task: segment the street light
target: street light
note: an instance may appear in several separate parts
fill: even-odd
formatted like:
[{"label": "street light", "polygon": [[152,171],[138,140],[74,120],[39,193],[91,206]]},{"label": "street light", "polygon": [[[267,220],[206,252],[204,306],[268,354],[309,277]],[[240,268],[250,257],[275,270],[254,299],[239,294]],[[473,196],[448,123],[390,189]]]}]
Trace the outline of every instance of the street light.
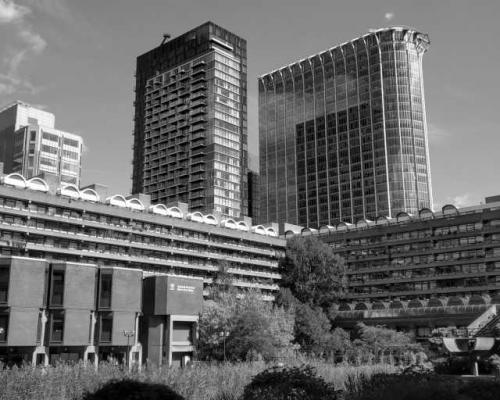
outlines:
[{"label": "street light", "polygon": [[223,340],[223,352],[224,362],[226,362],[226,339],[229,337],[230,333],[229,331],[221,331],[220,333],[219,331],[219,335]]},{"label": "street light", "polygon": [[130,352],[130,338],[135,336],[135,331],[131,330],[130,331],[126,330],[122,330],[124,331],[122,332],[125,337],[127,337],[127,348],[126,365],[129,366],[130,366],[129,362]]}]

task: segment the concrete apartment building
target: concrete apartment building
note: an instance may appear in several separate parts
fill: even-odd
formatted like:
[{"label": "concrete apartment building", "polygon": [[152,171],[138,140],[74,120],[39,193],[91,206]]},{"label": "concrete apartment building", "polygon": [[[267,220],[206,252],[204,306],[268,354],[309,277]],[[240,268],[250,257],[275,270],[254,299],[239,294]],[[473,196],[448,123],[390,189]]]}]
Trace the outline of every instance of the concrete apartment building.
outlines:
[{"label": "concrete apartment building", "polygon": [[277,236],[277,226],[251,226],[251,220],[236,220],[217,215],[188,212],[186,203],[168,207],[161,204],[151,205],[147,196],[108,195],[106,187],[98,185],[81,189],[73,185],[52,185],[38,177],[27,179],[18,174],[7,174],[0,178],[0,358],[10,363],[23,361],[40,363],[82,359],[92,361],[109,359],[131,363],[149,360],[157,364],[184,365],[193,357],[196,326],[203,296],[222,267],[227,267],[235,286],[241,288],[257,288],[270,299],[279,286],[278,260],[284,254],[285,240]]},{"label": "concrete apartment building", "polygon": [[126,269],[113,267],[101,268],[94,264],[75,263],[13,256],[0,258],[0,344],[0,359],[7,364],[26,362],[37,364],[84,360],[94,362],[108,359],[112,356],[119,360],[129,354],[130,360],[141,361],[141,347],[135,334],[131,340],[122,333],[126,330],[132,332],[138,332],[138,319],[141,312],[142,278],[142,271],[130,268]]},{"label": "concrete apartment building", "polygon": [[80,184],[81,161],[83,142],[81,136],[55,129],[55,118],[53,114],[19,101],[0,110],[0,160],[3,164],[5,173],[18,173],[27,178],[43,175],[54,175],[62,182],[76,185]]},{"label": "concrete apartment building", "polygon": [[248,215],[247,192],[247,72],[246,41],[210,21],[192,30],[171,40],[165,40],[157,47],[138,57],[136,70],[132,192],[151,194],[151,202],[168,204],[178,201],[187,203],[192,211],[219,212],[231,218],[237,218]]},{"label": "concrete apartment building", "polygon": [[465,328],[470,326],[477,317],[493,307],[490,317],[497,315],[496,307],[500,305],[500,197],[486,198],[485,204],[458,209],[451,205],[445,205],[441,211],[434,212],[426,208],[420,210],[418,214],[399,213],[395,218],[380,217],[375,220],[360,220],[355,224],[342,222],[334,226],[323,226],[318,230],[305,228],[301,231],[288,225],[287,238],[296,234],[315,235],[329,245],[346,260],[348,288],[343,300],[338,306],[335,324],[349,329],[361,321],[372,324],[382,324],[395,328],[413,332],[418,339],[427,339],[433,329],[449,327]]}]

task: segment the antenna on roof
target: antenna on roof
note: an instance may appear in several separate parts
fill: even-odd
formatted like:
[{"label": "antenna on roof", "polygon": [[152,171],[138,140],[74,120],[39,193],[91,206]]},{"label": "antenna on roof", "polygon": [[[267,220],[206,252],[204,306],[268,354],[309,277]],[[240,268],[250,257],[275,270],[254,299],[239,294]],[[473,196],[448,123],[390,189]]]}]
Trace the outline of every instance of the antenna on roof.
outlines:
[{"label": "antenna on roof", "polygon": [[161,45],[162,45],[171,38],[171,35],[168,33],[163,33],[163,39],[161,43]]}]

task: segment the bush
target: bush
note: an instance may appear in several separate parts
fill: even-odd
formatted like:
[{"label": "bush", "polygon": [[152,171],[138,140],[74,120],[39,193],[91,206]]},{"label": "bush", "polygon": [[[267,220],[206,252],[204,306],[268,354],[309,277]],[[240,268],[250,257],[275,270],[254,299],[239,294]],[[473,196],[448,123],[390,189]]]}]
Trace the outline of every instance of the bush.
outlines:
[{"label": "bush", "polygon": [[457,392],[450,379],[440,377],[428,374],[415,374],[395,375],[379,374],[371,377],[371,379],[361,379],[355,384],[347,384],[350,394],[347,398],[350,400],[453,400],[457,398]]},{"label": "bush", "polygon": [[474,378],[476,379],[464,381],[459,377],[442,376],[431,374],[409,374],[399,375],[377,374],[369,378],[363,378],[347,384],[347,400],[452,400],[456,399],[465,400],[496,400],[500,391],[500,382]]},{"label": "bush", "polygon": [[497,400],[499,396],[500,390],[500,382],[496,381],[477,380],[470,381],[458,390],[461,399],[468,400],[474,400],[478,399],[483,400]]},{"label": "bush", "polygon": [[85,394],[83,398],[85,400],[113,400],[117,399],[124,400],[183,400],[185,399],[165,385],[152,383],[147,383],[127,379],[123,380],[117,380],[109,382],[92,394],[90,393]]},{"label": "bush", "polygon": [[275,367],[265,370],[254,377],[250,384],[248,384],[245,388],[242,400],[336,400],[338,392],[335,391],[333,385],[326,383],[322,378],[317,376],[314,368],[310,366],[301,366],[303,367],[283,368]]}]

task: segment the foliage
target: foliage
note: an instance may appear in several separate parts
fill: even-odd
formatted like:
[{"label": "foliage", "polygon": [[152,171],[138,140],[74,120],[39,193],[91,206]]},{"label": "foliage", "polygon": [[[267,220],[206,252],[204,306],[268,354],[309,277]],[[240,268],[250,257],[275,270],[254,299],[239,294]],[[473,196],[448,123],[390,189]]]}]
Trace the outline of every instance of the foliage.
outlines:
[{"label": "foliage", "polygon": [[345,397],[350,400],[452,400],[456,399],[467,400],[490,400],[497,399],[500,388],[500,382],[475,379],[471,381],[465,381],[460,378],[430,374],[409,374],[399,375],[377,374],[370,377],[362,377],[355,381],[350,381],[346,384],[348,395]]},{"label": "foliage", "polygon": [[320,307],[307,304],[299,304],[296,306],[295,329],[295,342],[299,344],[302,351],[312,356],[332,358],[337,353],[343,353],[349,348],[351,344],[348,333],[340,328],[336,328],[332,333],[330,322],[328,318]]},{"label": "foliage", "polygon": [[83,396],[83,400],[114,400],[118,399],[123,400],[181,400],[185,399],[165,385],[156,383],[146,383],[128,379],[116,380],[108,382],[102,387],[93,393],[88,393]]},{"label": "foliage", "polygon": [[240,298],[234,293],[227,293],[221,296],[215,301],[206,301],[199,323],[198,357],[203,360],[224,360],[224,344],[226,348],[226,358],[230,360],[254,360],[261,357],[267,360],[279,357],[293,349],[292,345],[294,320],[294,310],[276,306],[269,302],[263,301],[257,292],[248,292]]},{"label": "foliage", "polygon": [[280,262],[280,272],[282,275],[281,285],[285,288],[289,288],[294,296],[302,303],[310,303],[315,306],[319,306],[326,309],[339,297],[345,285],[345,264],[342,258],[334,254],[332,248],[315,237],[312,236],[304,237],[297,236],[287,241],[287,246],[286,255]]},{"label": "foliage", "polygon": [[[400,332],[381,326],[369,326],[362,323],[357,324],[357,337],[352,343],[352,347],[348,350],[350,361],[359,364],[367,362],[371,363],[384,361],[393,362],[398,361],[407,364],[421,363],[425,361],[421,359],[424,355],[422,346],[414,342],[408,334]],[[419,354],[419,361],[415,354]]]},{"label": "foliage", "polygon": [[494,371],[496,375],[500,375],[500,355],[496,354],[494,354],[490,356],[488,360],[492,370]]},{"label": "foliage", "polygon": [[276,367],[266,370],[255,376],[250,384],[246,386],[241,400],[335,400],[337,396],[333,385],[326,383],[322,378],[317,376],[315,370],[310,366],[302,366],[304,367],[282,368]]},{"label": "foliage", "polygon": [[[81,363],[73,365],[60,364],[54,367],[41,367],[33,368],[27,365],[20,368],[4,369],[0,368],[0,400],[81,400],[86,392],[94,392],[111,380],[131,379],[143,382],[165,384],[187,400],[236,400],[240,398],[246,385],[251,382],[251,378],[272,365],[262,362],[240,363],[225,363],[213,364],[200,362],[185,368],[151,368],[130,372],[115,365],[100,363],[98,372],[91,366],[85,366]],[[344,365],[338,366],[318,360],[288,359],[287,366],[301,365],[305,362],[315,367],[321,377],[338,388],[342,388],[347,380],[355,382],[363,377],[368,377],[376,373],[394,373],[394,368],[389,365],[377,365],[356,367]]]}]

